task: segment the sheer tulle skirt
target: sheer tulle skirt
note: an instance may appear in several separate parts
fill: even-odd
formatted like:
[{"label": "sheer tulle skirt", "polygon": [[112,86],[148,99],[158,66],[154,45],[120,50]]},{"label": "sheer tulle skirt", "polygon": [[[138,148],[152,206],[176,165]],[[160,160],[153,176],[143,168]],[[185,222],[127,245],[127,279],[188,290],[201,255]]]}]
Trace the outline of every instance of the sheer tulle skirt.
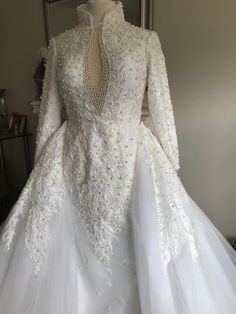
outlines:
[{"label": "sheer tulle skirt", "polygon": [[34,274],[34,265],[24,244],[24,223],[23,219],[18,223],[14,240],[11,249],[7,252],[3,250],[3,242],[0,243],[0,314],[122,314],[236,314],[236,253],[220,232],[215,227],[195,202],[189,197],[191,204],[189,214],[194,224],[195,237],[200,255],[197,262],[193,264],[188,245],[184,246],[177,259],[169,263],[165,272],[160,245],[160,230],[157,222],[151,170],[149,165],[145,163],[143,153],[139,150],[138,155],[133,196],[131,209],[131,228],[125,227],[114,244],[114,254],[111,260],[111,283],[108,279],[107,272],[97,259],[89,247],[86,232],[68,198],[65,199],[58,214],[51,220],[50,229],[52,237],[49,242],[46,259],[37,279]]},{"label": "sheer tulle skirt", "polygon": [[140,150],[138,162],[138,171],[136,179],[132,213],[133,229],[140,298],[142,313],[149,314],[229,314],[236,313],[236,253],[229,243],[194,201],[188,196],[191,206],[188,214],[191,218],[194,224],[194,234],[199,252],[199,259],[193,264],[189,245],[184,246],[177,259],[169,263],[166,270],[160,252],[160,229],[158,228],[155,207],[154,194],[151,177],[151,171],[148,165],[143,162],[144,157]]},{"label": "sheer tulle skirt", "polygon": [[131,230],[127,228],[123,230],[116,244],[111,263],[112,272],[111,277],[97,259],[89,247],[85,229],[73,211],[70,201],[66,198],[59,213],[51,222],[50,229],[52,237],[49,242],[47,258],[36,279],[34,272],[34,265],[25,247],[24,238],[24,223],[22,219],[17,227],[15,239],[9,252],[4,252],[2,241],[0,245],[0,314],[93,314],[120,313],[139,314],[138,291],[133,251],[131,243]]}]

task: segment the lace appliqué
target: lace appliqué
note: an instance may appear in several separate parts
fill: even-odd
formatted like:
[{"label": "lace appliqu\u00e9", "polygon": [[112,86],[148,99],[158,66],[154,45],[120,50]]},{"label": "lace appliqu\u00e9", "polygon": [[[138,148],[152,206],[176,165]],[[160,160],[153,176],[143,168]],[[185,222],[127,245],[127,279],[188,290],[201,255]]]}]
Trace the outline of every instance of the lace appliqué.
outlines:
[{"label": "lace appliqu\u00e9", "polygon": [[142,145],[147,157],[146,162],[150,165],[152,173],[153,179],[158,221],[160,226],[161,242],[163,250],[162,253],[166,265],[173,259],[177,258],[183,243],[189,243],[193,261],[196,261],[199,255],[199,252],[195,241],[193,227],[193,223],[188,216],[186,212],[190,206],[187,194],[173,166],[169,161],[163,151],[155,136],[143,125],[140,128],[140,145]]},{"label": "lace appliqu\u00e9", "polygon": [[15,231],[16,225],[21,215],[25,220],[25,243],[35,264],[35,273],[37,276],[47,250],[47,243],[50,238],[49,226],[49,222],[53,214],[57,213],[64,195],[65,195],[65,187],[63,183],[62,170],[62,163],[64,139],[64,134],[66,127],[66,121],[63,126],[61,117],[62,103],[61,98],[58,92],[55,74],[57,52],[54,39],[52,39],[49,45],[46,70],[45,74],[42,98],[40,108],[40,112],[37,131],[35,160],[34,167],[18,200],[12,210],[3,232],[2,238],[5,243],[4,246],[5,250],[9,250]]},{"label": "lace appliqu\u00e9", "polygon": [[179,170],[179,156],[178,143],[175,125],[173,109],[171,101],[167,72],[165,62],[165,58],[161,48],[161,44],[157,32],[151,31],[147,40],[146,52],[147,56],[147,81],[148,89],[147,93],[148,99],[148,105],[153,126],[155,130],[155,135],[158,139],[175,170]]},{"label": "lace appliqu\u00e9", "polygon": [[21,216],[25,221],[25,244],[35,265],[35,274],[38,275],[39,271],[47,252],[47,244],[50,238],[49,223],[53,215],[57,213],[59,209],[66,191],[62,175],[62,161],[64,138],[64,134],[66,126],[66,123],[51,137],[48,145],[42,153],[41,157],[33,169],[27,182],[17,202],[13,208],[3,231],[2,239],[4,243],[4,250],[9,251],[15,232],[16,226]]},{"label": "lace appliqu\u00e9", "polygon": [[56,79],[57,56],[57,52],[55,40],[52,38],[50,41],[48,48],[47,64],[46,67],[44,80],[43,85],[43,91],[41,99],[40,109],[37,129],[36,140],[35,160],[34,163],[36,163],[39,158],[42,151],[51,135],[55,132],[62,123],[62,110],[64,113],[65,108],[62,104],[61,94],[59,94]]},{"label": "lace appliqu\u00e9", "polygon": [[[94,252],[109,272],[110,257],[113,252],[113,241],[117,239],[117,235],[129,222],[130,197],[132,188],[136,156],[137,136],[137,126],[127,128],[124,124],[118,125],[108,124],[98,125],[91,130],[88,126],[86,121],[80,120],[77,127],[73,125],[69,126],[66,138],[67,145],[71,146],[70,142],[73,142],[73,147],[68,153],[65,159],[63,167],[64,176],[75,208],[87,231],[90,245]],[[73,157],[76,153],[76,159]]]}]

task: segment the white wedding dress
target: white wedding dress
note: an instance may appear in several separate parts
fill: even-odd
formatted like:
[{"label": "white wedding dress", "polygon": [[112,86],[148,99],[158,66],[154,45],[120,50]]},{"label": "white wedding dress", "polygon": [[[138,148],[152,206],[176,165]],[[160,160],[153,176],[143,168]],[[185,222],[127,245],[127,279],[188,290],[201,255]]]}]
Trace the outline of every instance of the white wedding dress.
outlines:
[{"label": "white wedding dress", "polygon": [[[84,4],[77,6],[78,26],[58,35],[50,40],[48,57],[38,127],[34,168],[19,198],[1,229],[0,256],[0,314],[236,314],[236,253],[223,236],[186,192],[178,176],[179,162],[178,146],[164,58],[158,36],[156,32],[137,27],[125,21],[122,3],[118,1],[112,9],[105,14],[100,28],[95,32],[93,17]],[[94,86],[91,74],[93,70],[92,53],[96,39],[100,43],[103,72],[100,86]],[[146,94],[150,117],[141,121],[142,105]]]}]

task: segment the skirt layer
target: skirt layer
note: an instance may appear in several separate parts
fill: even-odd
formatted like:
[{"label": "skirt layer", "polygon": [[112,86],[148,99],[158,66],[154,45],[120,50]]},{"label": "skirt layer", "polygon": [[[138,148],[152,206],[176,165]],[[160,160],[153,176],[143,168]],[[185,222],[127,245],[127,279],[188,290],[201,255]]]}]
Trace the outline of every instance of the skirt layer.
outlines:
[{"label": "skirt layer", "polygon": [[186,211],[194,226],[194,236],[199,252],[199,257],[193,264],[189,243],[184,244],[177,258],[171,261],[165,269],[161,253],[160,230],[155,209],[155,203],[152,179],[152,170],[147,164],[142,161],[145,159],[145,152],[141,149],[138,154],[137,171],[132,207],[132,216],[135,251],[141,307],[141,313],[150,314],[230,314],[236,313],[236,252],[225,238],[213,224],[207,216],[190,196],[186,193],[191,206],[186,204]]},{"label": "skirt layer", "polygon": [[15,239],[9,252],[4,251],[2,241],[0,246],[0,314],[102,314],[108,313],[141,314],[140,310],[134,256],[132,248],[131,230],[127,228],[120,233],[111,261],[112,276],[108,276],[107,271],[97,259],[90,247],[85,229],[74,212],[69,199],[65,199],[59,212],[52,220],[50,226],[51,236],[48,247],[47,257],[36,278],[34,271],[34,264],[24,243],[24,220],[20,221],[17,226]]},{"label": "skirt layer", "polygon": [[194,226],[194,236],[199,252],[198,262],[193,263],[188,243],[182,246],[181,253],[165,267],[160,238],[160,226],[157,219],[152,170],[146,161],[145,150],[138,149],[134,186],[130,209],[130,224],[123,229],[114,242],[114,253],[111,258],[111,273],[109,277],[105,268],[98,260],[89,245],[86,230],[76,213],[78,209],[74,208],[68,195],[65,196],[57,214],[50,220],[50,230],[51,236],[47,250],[46,259],[37,278],[34,272],[34,264],[25,245],[25,219],[21,218],[15,230],[15,237],[9,251],[4,251],[3,242],[0,243],[0,314],[179,314],[236,314],[236,253],[224,237],[187,193],[186,194],[191,205],[186,211]]}]

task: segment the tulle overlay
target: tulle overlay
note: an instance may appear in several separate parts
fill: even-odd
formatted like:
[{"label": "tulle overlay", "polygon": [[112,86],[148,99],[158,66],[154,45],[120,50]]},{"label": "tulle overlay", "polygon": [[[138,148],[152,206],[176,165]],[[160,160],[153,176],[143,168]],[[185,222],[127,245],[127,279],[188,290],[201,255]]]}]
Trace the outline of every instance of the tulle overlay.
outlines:
[{"label": "tulle overlay", "polygon": [[[150,164],[145,161],[149,158],[145,145],[141,145],[143,139],[141,136],[138,148],[135,175],[130,212],[130,224],[126,225],[114,241],[114,250],[111,259],[111,272],[110,276],[89,246],[87,233],[68,195],[65,195],[58,211],[50,221],[49,225],[51,236],[48,243],[46,258],[36,278],[34,270],[34,263],[25,247],[25,217],[21,216],[15,230],[15,236],[9,251],[4,250],[2,240],[0,246],[0,314],[133,314],[235,314],[236,304],[236,253],[220,232],[216,228],[189,195],[185,191],[187,216],[193,223],[193,235],[200,256],[193,261],[191,247],[188,242],[182,244],[179,254],[166,265],[162,252],[160,224],[158,218],[155,198],[153,170]],[[154,140],[152,145],[157,145]]]}]

